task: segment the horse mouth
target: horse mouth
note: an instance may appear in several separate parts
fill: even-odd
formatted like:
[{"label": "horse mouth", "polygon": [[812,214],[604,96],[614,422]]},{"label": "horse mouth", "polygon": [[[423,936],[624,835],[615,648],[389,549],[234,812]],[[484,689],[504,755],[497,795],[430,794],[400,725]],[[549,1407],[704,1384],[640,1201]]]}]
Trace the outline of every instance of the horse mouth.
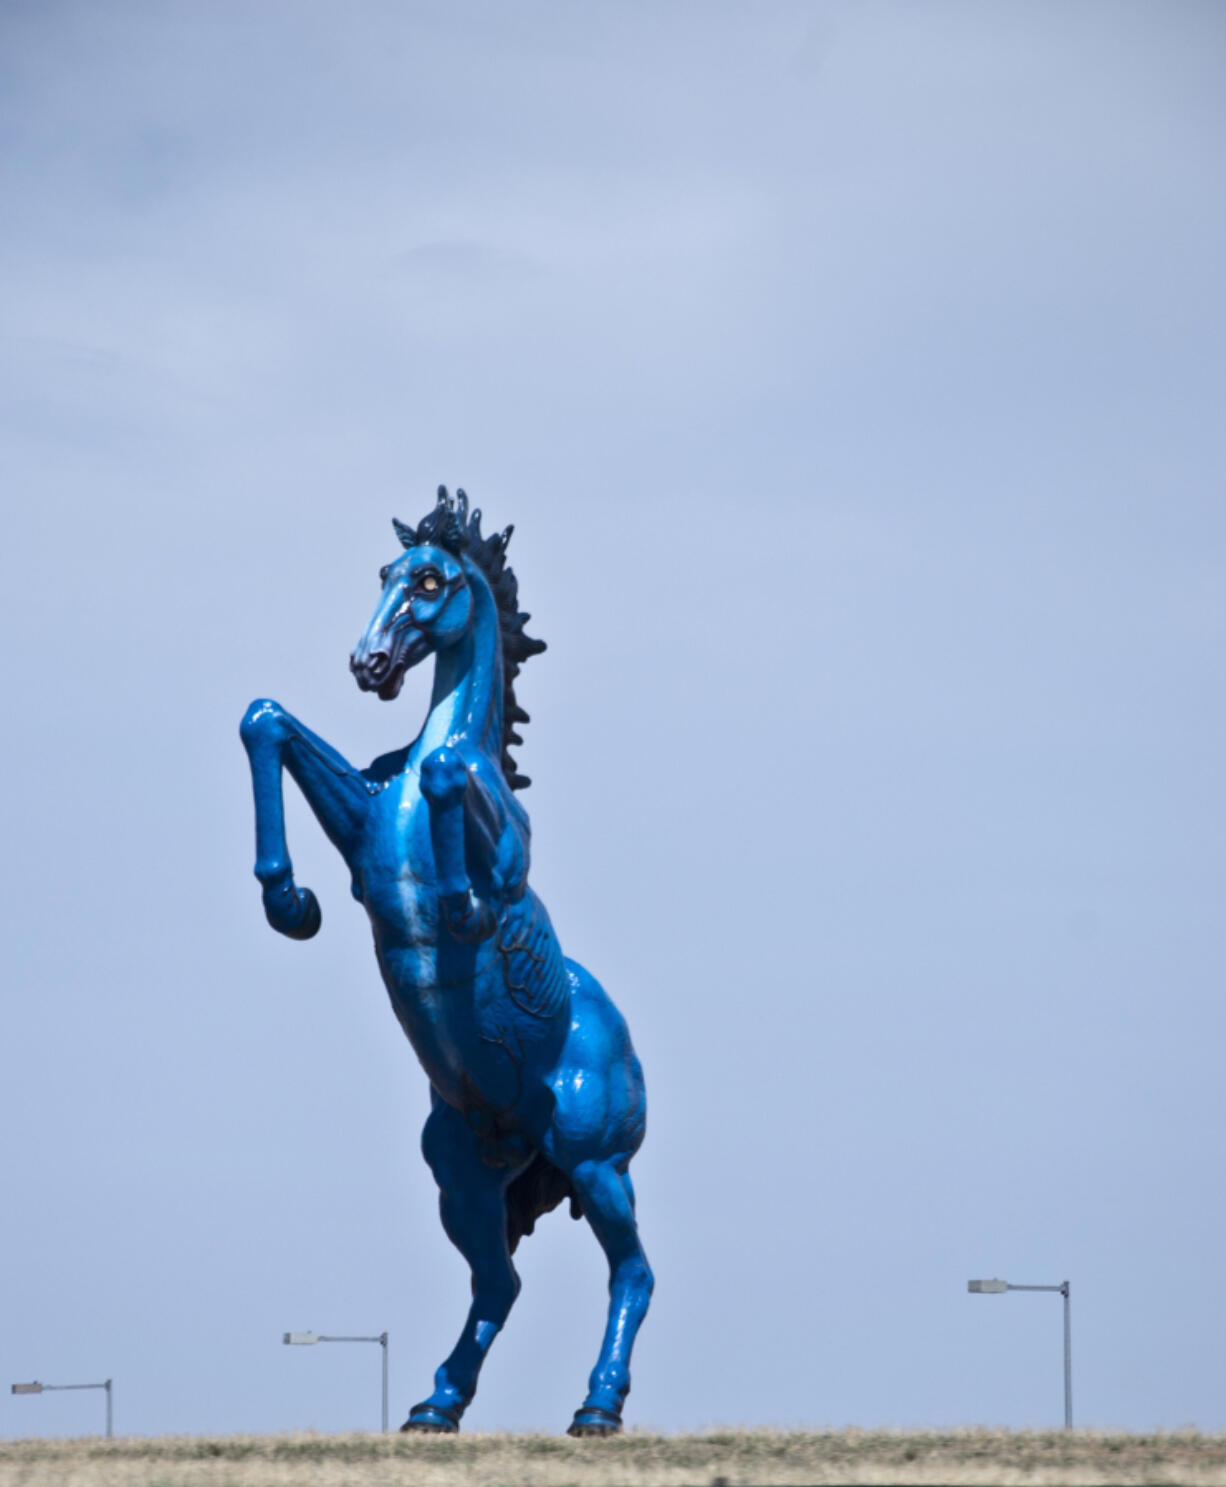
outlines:
[{"label": "horse mouth", "polygon": [[401,688],[406,667],[403,656],[397,656],[381,649],[361,658],[356,650],[350,657],[350,670],[362,692],[374,692],[384,700],[391,700],[397,696]]}]

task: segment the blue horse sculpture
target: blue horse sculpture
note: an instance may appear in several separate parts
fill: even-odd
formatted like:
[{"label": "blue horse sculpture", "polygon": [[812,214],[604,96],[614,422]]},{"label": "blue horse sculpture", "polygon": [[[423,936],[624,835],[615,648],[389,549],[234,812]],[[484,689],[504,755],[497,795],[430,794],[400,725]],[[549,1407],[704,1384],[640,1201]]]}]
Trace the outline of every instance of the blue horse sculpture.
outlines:
[{"label": "blue horse sculpture", "polygon": [[547,912],[529,886],[529,819],[514,792],[529,785],[507,752],[527,714],[516,703],[513,683],[522,662],[546,647],[525,633],[515,577],[504,559],[512,528],[485,538],[463,491],[439,490],[436,506],[415,528],[393,522],[405,553],[380,571],[381,597],[349,664],[360,688],[394,700],[407,670],[433,653],[436,658],[430,713],[416,741],[359,770],[272,700],[252,703],[240,727],[252,770],[256,819],[256,867],[268,923],[289,938],[308,939],[321,927],[320,909],[312,890],[296,886],[284,830],[282,771],[288,770],[352,874],[352,892],[371,917],[378,963],[396,1016],[430,1079],[432,1108],[423,1132],[423,1152],[439,1187],[442,1225],[471,1268],[473,1300],[457,1344],[435,1373],[433,1393],[411,1409],[404,1430],[454,1432],[476,1389],[480,1368],[521,1287],[511,1255],[539,1217],[569,1198],[573,1217],[586,1217],[610,1263],[608,1326],[585,1400],[568,1429],[575,1436],[619,1431],[634,1341],[654,1283],[636,1228],[629,1163],[644,1137],[646,1093],[625,1021],[590,972],[563,955]]}]

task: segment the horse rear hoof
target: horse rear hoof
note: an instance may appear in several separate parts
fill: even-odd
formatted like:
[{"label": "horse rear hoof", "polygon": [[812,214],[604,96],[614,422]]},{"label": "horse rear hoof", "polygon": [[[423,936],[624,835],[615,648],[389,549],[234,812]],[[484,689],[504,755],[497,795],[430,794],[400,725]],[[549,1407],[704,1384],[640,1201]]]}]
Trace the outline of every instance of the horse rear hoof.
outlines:
[{"label": "horse rear hoof", "polygon": [[581,1408],[576,1414],[567,1432],[569,1436],[578,1438],[610,1436],[622,1432],[622,1420],[617,1416],[597,1408]]},{"label": "horse rear hoof", "polygon": [[445,1411],[429,1405],[419,1405],[412,1408],[408,1419],[400,1428],[401,1433],[457,1433],[459,1429],[459,1422]]}]

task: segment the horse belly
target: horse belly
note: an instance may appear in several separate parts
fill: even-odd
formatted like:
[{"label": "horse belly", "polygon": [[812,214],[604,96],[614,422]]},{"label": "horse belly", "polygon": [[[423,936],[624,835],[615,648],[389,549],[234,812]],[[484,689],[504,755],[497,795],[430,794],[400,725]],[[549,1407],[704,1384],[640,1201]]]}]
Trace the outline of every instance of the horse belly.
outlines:
[{"label": "horse belly", "polygon": [[564,1044],[569,1024],[569,985],[562,956],[542,910],[516,905],[502,913],[494,937],[467,951],[481,955],[468,977],[444,981],[426,946],[380,947],[380,961],[394,1010],[434,1088],[446,1102],[476,1119],[517,1122],[543,1100],[549,1102],[548,1079]]},{"label": "horse belly", "polygon": [[442,1099],[468,1116],[476,1127],[515,1125],[519,1114],[538,1103],[547,1086],[547,1076],[565,1035],[565,1027],[554,1028],[524,1016],[495,985],[486,985],[483,977],[471,986],[391,991],[392,1006],[430,1082]]}]

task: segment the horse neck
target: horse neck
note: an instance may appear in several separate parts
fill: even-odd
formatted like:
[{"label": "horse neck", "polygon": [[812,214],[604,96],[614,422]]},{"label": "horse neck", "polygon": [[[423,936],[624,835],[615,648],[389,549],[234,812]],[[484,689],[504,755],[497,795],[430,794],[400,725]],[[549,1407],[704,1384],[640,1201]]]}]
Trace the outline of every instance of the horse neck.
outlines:
[{"label": "horse neck", "polygon": [[468,630],[460,641],[437,653],[430,709],[425,726],[409,752],[410,766],[418,766],[427,755],[445,744],[469,743],[499,762],[502,755],[502,701],[503,679],[500,624],[495,601],[483,576],[466,559],[465,566],[473,602],[473,618]]}]

